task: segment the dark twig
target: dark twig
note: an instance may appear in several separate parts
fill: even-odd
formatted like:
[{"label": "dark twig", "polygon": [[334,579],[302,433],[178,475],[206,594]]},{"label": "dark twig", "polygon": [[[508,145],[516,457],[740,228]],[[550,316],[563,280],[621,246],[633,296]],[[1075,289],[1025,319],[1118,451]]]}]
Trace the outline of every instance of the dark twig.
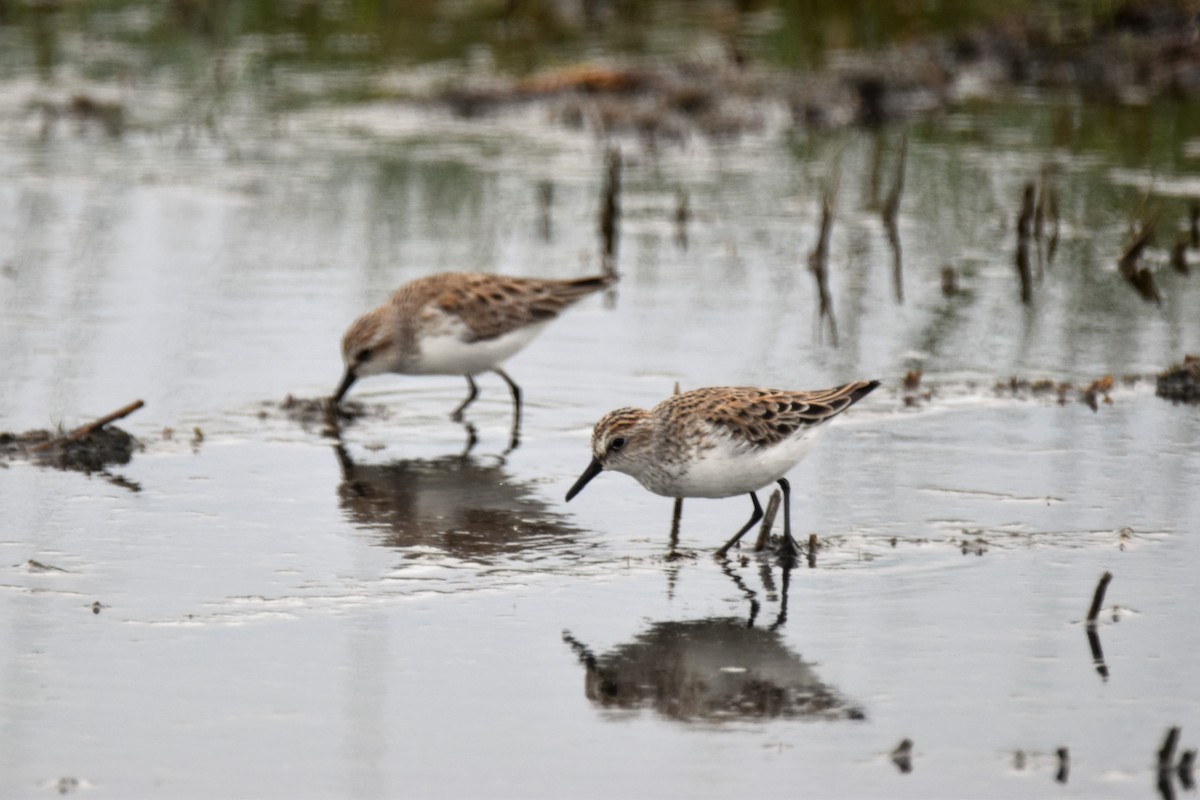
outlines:
[{"label": "dark twig", "polygon": [[1182,754],[1177,765],[1176,772],[1180,783],[1184,789],[1190,791],[1195,788],[1194,771],[1194,764],[1197,750],[1193,749],[1187,749]]},{"label": "dark twig", "polygon": [[1069,751],[1067,747],[1059,747],[1056,751],[1056,755],[1058,759],[1058,767],[1055,778],[1057,782],[1063,784],[1067,783],[1069,772]]},{"label": "dark twig", "polygon": [[1157,787],[1164,800],[1173,800],[1175,795],[1172,780],[1172,769],[1174,765],[1174,755],[1181,729],[1177,726],[1171,726],[1158,752],[1157,777]]},{"label": "dark twig", "polygon": [[1087,618],[1087,622],[1089,626],[1094,626],[1103,602],[1107,587],[1113,576],[1110,571],[1105,571],[1101,577],[1095,590]]},{"label": "dark twig", "polygon": [[56,446],[60,446],[68,442],[77,441],[86,437],[108,424],[123,418],[131,414],[144,406],[144,401],[136,400],[123,407],[100,418],[77,428],[68,434],[42,443],[30,448],[30,452],[39,452]]},{"label": "dark twig", "polygon": [[817,534],[813,533],[809,535],[807,551],[806,555],[807,559],[808,568],[815,568],[816,564],[816,555],[818,548],[818,539]]},{"label": "dark twig", "polygon": [[819,306],[819,324],[828,321],[832,344],[836,347],[838,343],[837,327],[832,305],[832,300],[828,282],[828,257],[831,231],[836,204],[839,178],[836,169],[834,175],[826,185],[822,195],[822,211],[817,243],[808,258],[808,265],[817,283]]},{"label": "dark twig", "polygon": [[1032,302],[1032,282],[1033,278],[1030,262],[1029,251],[1032,223],[1034,214],[1036,189],[1033,183],[1027,183],[1024,189],[1022,204],[1017,223],[1018,238],[1016,256],[1016,265],[1020,281],[1021,302],[1027,305]]},{"label": "dark twig", "polygon": [[1174,763],[1174,755],[1180,734],[1180,730],[1179,726],[1172,726],[1168,731],[1166,736],[1158,752],[1158,766],[1160,770],[1170,770]]},{"label": "dark twig", "polygon": [[900,743],[891,753],[891,759],[900,771],[905,774],[910,773],[912,769],[912,758],[913,742],[909,739],[905,738]]},{"label": "dark twig", "polygon": [[1096,670],[1103,680],[1107,681],[1109,673],[1104,656],[1098,632],[1093,622],[1085,626],[1085,630]]},{"label": "dark twig", "polygon": [[615,265],[617,250],[618,221],[620,216],[620,200],[622,159],[619,148],[613,147],[608,150],[606,158],[607,163],[603,187],[599,226],[602,240],[602,251],[603,261],[607,272],[615,272]]},{"label": "dark twig", "polygon": [[1171,771],[1160,767],[1157,771],[1157,776],[1156,787],[1162,800],[1175,800],[1176,796],[1172,780]]},{"label": "dark twig", "polygon": [[881,212],[881,216],[892,252],[893,260],[893,281],[896,301],[901,304],[904,299],[902,265],[902,254],[897,221],[901,195],[903,190],[907,151],[907,132],[902,136],[896,160],[893,181]]}]

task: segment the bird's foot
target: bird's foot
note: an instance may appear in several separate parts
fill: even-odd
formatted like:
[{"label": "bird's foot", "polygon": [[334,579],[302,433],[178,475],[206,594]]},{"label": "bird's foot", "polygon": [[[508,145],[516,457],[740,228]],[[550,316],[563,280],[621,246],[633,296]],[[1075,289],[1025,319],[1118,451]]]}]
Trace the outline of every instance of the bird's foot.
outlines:
[{"label": "bird's foot", "polygon": [[801,553],[799,546],[790,534],[785,534],[782,541],[775,551],[780,563],[786,566],[794,565]]}]

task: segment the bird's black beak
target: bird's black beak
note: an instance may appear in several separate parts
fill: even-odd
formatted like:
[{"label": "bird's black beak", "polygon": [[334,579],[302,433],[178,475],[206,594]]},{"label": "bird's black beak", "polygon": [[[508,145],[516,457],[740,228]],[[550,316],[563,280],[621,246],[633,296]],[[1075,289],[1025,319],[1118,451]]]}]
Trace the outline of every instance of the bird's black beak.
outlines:
[{"label": "bird's black beak", "polygon": [[566,496],[567,503],[574,497],[594,478],[603,471],[603,467],[597,458],[593,458],[588,466],[568,492]]},{"label": "bird's black beak", "polygon": [[339,385],[332,398],[335,405],[339,403],[342,398],[356,381],[356,376],[352,367],[348,367]]}]

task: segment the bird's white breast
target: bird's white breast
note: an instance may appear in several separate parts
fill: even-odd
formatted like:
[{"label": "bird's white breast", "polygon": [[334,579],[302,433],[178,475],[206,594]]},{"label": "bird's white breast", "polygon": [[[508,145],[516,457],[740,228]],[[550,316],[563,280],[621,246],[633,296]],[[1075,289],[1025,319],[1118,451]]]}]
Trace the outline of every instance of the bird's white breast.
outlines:
[{"label": "bird's white breast", "polygon": [[648,489],[664,496],[682,497],[720,498],[757,491],[784,476],[810,452],[818,430],[810,429],[769,447],[757,449],[739,444],[727,435],[717,434],[713,447],[692,449],[686,462],[681,465],[662,465],[669,468],[663,471],[655,470],[655,477],[634,475]]},{"label": "bird's white breast", "polygon": [[521,327],[491,339],[470,341],[471,330],[455,315],[443,315],[436,326],[432,326],[418,336],[418,356],[410,362],[406,371],[411,374],[476,374],[494,368],[526,346],[545,327],[546,321]]}]

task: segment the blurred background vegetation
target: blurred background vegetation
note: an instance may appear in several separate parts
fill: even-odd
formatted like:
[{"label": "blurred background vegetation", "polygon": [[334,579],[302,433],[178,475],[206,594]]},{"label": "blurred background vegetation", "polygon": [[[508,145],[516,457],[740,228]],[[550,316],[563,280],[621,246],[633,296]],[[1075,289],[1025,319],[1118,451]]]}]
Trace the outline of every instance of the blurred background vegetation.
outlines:
[{"label": "blurred background vegetation", "polygon": [[193,47],[220,48],[254,36],[269,62],[333,66],[404,66],[444,60],[474,61],[484,57],[504,72],[520,73],[603,53],[669,55],[703,37],[715,37],[740,56],[782,66],[819,67],[833,50],[870,49],[931,35],[954,36],[978,26],[1003,25],[1032,31],[1066,45],[1131,15],[1155,13],[1110,0],[877,0],[846,0],[834,3],[817,0],[385,0],[176,0],[165,2],[127,0],[0,0],[0,36],[26,36],[35,46],[39,66],[48,70],[59,60],[61,35],[80,35],[95,43],[112,42],[149,49],[161,62],[184,60]]}]

